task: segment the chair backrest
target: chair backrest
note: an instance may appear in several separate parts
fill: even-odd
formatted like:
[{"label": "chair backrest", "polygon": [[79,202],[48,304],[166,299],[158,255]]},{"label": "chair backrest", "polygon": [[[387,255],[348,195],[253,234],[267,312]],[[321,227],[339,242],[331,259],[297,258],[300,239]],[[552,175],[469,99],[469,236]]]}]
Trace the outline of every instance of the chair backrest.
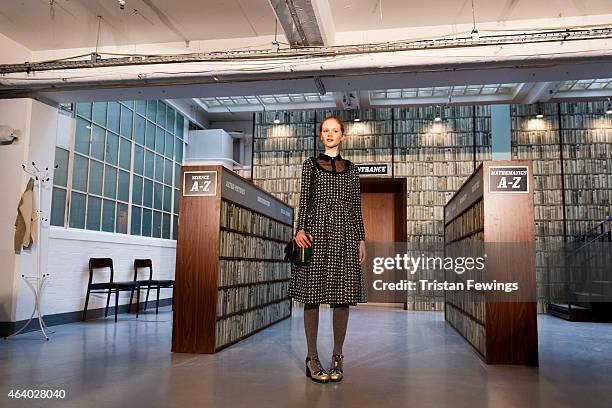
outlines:
[{"label": "chair backrest", "polygon": [[113,262],[111,258],[90,258],[89,263],[89,283],[92,284],[93,273],[95,269],[99,269],[108,268],[110,269],[110,282],[113,282],[114,277],[114,273]]},{"label": "chair backrest", "polygon": [[152,260],[150,259],[135,259],[134,264],[134,281],[138,280],[137,278],[138,270],[140,269],[149,268],[149,275],[148,279],[151,280],[153,272],[152,267]]}]

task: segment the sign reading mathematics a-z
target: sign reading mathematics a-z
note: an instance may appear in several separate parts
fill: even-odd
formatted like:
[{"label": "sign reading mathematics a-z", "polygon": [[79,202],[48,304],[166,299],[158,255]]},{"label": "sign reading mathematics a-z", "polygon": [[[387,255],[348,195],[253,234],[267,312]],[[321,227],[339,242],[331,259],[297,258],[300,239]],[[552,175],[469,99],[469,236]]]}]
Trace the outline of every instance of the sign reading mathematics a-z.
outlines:
[{"label": "sign reading mathematics a-z", "polygon": [[357,168],[358,168],[360,174],[388,174],[388,168],[387,164],[357,164]]},{"label": "sign reading mathematics a-z", "polygon": [[184,175],[183,196],[215,196],[217,193],[217,171],[185,171]]},{"label": "sign reading mathematics a-z", "polygon": [[529,191],[528,166],[491,166],[489,169],[489,192],[508,193],[528,193]]}]

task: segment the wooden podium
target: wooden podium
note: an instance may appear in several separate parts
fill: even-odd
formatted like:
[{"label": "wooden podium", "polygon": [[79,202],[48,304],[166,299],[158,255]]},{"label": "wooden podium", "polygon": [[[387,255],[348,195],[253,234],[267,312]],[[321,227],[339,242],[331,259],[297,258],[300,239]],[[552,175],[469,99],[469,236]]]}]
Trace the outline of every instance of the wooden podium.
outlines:
[{"label": "wooden podium", "polygon": [[[445,318],[475,349],[487,364],[538,365],[537,308],[536,293],[535,242],[533,175],[532,161],[484,161],[447,203],[444,210],[445,244],[447,251],[454,246],[459,253],[467,248],[485,251],[484,269],[475,274],[477,280],[485,282],[517,282],[519,290],[512,294],[502,293],[498,295],[485,291],[446,291],[445,296]],[[462,278],[451,271],[446,274],[447,279],[466,282],[468,278]]]},{"label": "wooden podium", "polygon": [[286,297],[291,265],[283,260],[285,243],[293,237],[294,209],[249,181],[220,165],[188,165],[181,168],[181,189],[179,203],[179,221],[176,255],[176,267],[172,339],[172,352],[214,353],[251,335],[291,315],[291,299]]}]

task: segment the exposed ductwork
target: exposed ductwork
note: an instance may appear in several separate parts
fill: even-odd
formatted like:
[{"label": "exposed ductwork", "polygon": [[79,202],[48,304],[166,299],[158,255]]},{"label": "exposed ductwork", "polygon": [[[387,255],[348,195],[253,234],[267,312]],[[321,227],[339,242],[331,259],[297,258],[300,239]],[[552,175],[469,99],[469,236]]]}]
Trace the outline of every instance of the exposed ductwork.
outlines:
[{"label": "exposed ductwork", "polygon": [[321,46],[325,45],[322,33],[318,23],[313,5],[311,0],[270,0],[271,5],[290,45],[292,48],[314,46]]}]

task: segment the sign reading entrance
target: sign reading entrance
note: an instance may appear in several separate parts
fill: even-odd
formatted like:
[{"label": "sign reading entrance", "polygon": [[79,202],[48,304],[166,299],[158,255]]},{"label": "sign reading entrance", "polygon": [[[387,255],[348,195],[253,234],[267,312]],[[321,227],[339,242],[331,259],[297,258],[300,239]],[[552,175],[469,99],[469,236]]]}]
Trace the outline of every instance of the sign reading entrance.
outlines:
[{"label": "sign reading entrance", "polygon": [[387,164],[368,164],[366,165],[362,164],[358,164],[357,167],[359,171],[360,174],[388,174],[388,168]]},{"label": "sign reading entrance", "polygon": [[529,193],[528,174],[528,166],[491,166],[489,169],[489,192],[508,193]]},{"label": "sign reading entrance", "polygon": [[217,171],[186,171],[184,175],[183,196],[215,196],[217,193]]}]

